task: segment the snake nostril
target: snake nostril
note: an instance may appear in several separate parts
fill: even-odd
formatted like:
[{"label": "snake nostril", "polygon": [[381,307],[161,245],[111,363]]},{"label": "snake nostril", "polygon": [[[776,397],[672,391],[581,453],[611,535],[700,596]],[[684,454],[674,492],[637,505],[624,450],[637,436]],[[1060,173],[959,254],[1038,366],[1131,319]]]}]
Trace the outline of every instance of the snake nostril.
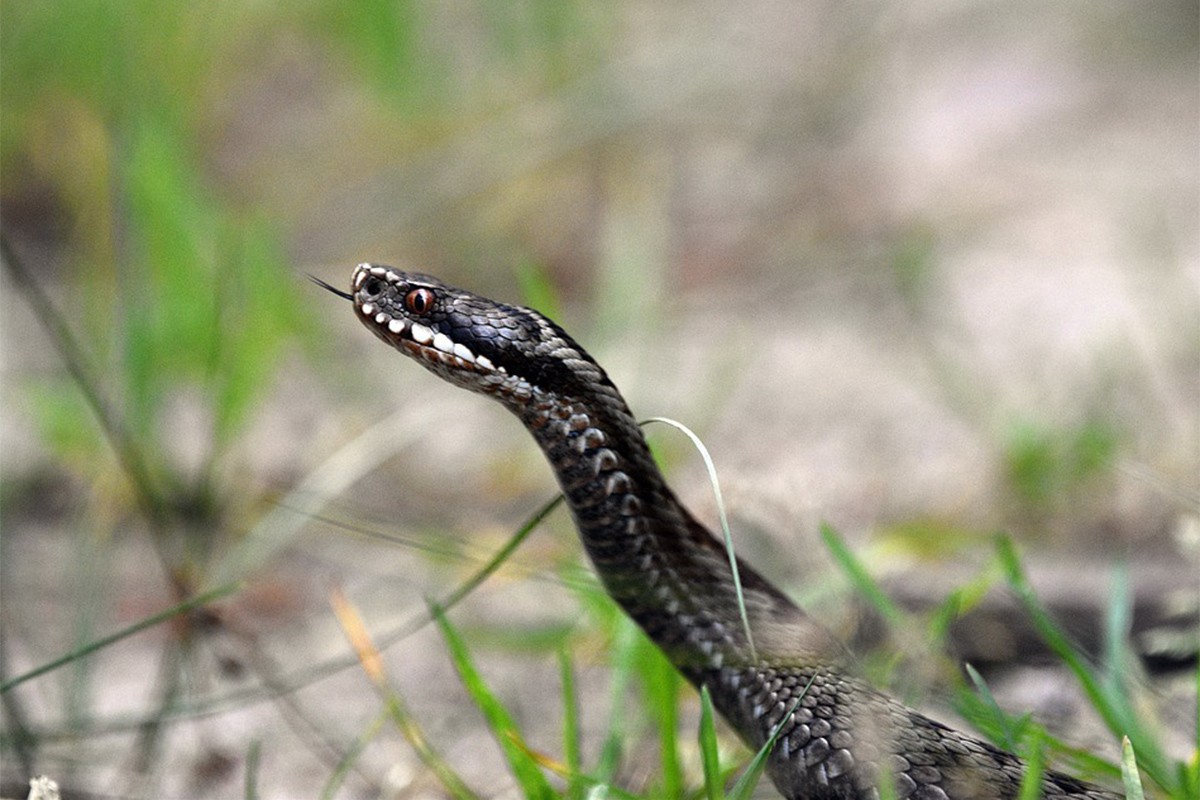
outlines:
[{"label": "snake nostril", "polygon": [[377,279],[372,277],[365,282],[362,287],[362,290],[368,298],[373,298],[379,295],[383,290],[383,282]]}]

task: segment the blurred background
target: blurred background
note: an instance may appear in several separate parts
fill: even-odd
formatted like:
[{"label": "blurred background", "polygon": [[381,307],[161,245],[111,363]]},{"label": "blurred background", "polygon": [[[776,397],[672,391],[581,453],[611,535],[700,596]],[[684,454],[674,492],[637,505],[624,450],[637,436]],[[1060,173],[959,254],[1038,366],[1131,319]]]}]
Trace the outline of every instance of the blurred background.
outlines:
[{"label": "blurred background", "polygon": [[[718,3],[227,2],[44,0],[0,4],[3,445],[0,449],[0,681],[70,655],[63,666],[3,692],[3,796],[18,796],[31,771],[51,774],[78,797],[434,797],[446,794],[395,728],[377,723],[382,701],[356,660],[330,598],[343,596],[380,641],[461,582],[555,492],[551,474],[524,431],[496,405],[443,384],[381,345],[355,322],[347,304],[307,283],[306,272],[344,288],[357,261],[388,262],[552,314],[603,363],[640,417],[667,415],[692,426],[713,453],[741,551],[849,639],[876,639],[817,534],[829,522],[899,603],[920,613],[963,584],[979,587],[978,617],[947,640],[957,657],[992,666],[1000,700],[1061,730],[1086,730],[1068,679],[1052,667],[1028,679],[1021,664],[1033,649],[991,582],[994,533],[1016,539],[1035,585],[1085,644],[1097,638],[1115,584],[1131,595],[1135,639],[1148,665],[1194,654],[1158,626],[1195,612],[1200,553],[1199,15],[1196,0],[1052,4],[841,1]],[[561,511],[452,616],[534,747],[555,752],[561,708],[555,654],[567,647],[577,668],[585,751],[621,708],[637,742],[638,702],[617,700],[604,665],[618,616],[605,609]],[[383,650],[389,678],[448,762],[484,797],[503,793],[513,781],[448,661],[442,638],[427,627]],[[651,439],[682,496],[710,523],[716,512],[700,462],[678,434],[652,427]],[[1196,694],[1155,683],[1163,729],[1185,743]],[[94,641],[212,589],[221,599],[97,650]],[[655,793],[653,770],[632,744],[611,771],[619,785]],[[939,669],[924,663],[904,689],[909,700],[943,708]]]}]

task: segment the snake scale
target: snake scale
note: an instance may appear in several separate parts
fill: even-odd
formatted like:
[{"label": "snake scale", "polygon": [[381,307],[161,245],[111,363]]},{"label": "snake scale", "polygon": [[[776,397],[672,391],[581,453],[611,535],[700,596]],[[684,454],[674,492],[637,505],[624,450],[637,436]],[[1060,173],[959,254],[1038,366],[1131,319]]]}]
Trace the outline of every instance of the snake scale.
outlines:
[{"label": "snake scale", "polygon": [[[359,319],[379,338],[451,383],[493,397],[518,416],[545,453],[571,509],[581,540],[607,590],[694,686],[708,686],[716,708],[751,748],[759,749],[779,729],[766,770],[786,798],[880,798],[881,786],[890,786],[896,797],[926,800],[985,800],[1016,797],[1026,767],[1018,757],[921,715],[856,678],[849,654],[834,636],[745,563],[738,564],[752,640],[748,639],[739,611],[730,562],[718,540],[686,510],[667,485],[627,404],[602,368],[559,326],[532,310],[507,305],[446,285],[432,277],[374,264],[360,264],[353,273],[351,294],[325,286],[353,302]],[[1043,775],[1042,794],[1048,798],[1117,798],[1114,794],[1052,771]]]}]

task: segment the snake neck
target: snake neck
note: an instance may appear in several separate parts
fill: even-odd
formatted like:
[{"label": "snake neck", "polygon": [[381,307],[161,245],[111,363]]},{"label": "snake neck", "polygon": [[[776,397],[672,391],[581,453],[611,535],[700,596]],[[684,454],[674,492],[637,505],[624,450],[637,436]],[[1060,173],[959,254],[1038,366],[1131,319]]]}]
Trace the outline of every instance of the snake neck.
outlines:
[{"label": "snake neck", "polygon": [[[606,379],[585,399],[535,390],[526,401],[510,404],[546,454],[569,505],[587,553],[611,596],[694,683],[701,683],[715,669],[745,665],[773,650],[775,638],[786,642],[787,653],[776,652],[777,657],[797,660],[797,624],[815,629],[808,645],[821,643],[821,658],[830,658],[829,638],[797,606],[740,560],[738,571],[755,646],[746,636],[726,551],[710,532],[691,515],[667,485],[636,420],[613,385]],[[788,631],[781,637],[772,635],[783,627]]]}]

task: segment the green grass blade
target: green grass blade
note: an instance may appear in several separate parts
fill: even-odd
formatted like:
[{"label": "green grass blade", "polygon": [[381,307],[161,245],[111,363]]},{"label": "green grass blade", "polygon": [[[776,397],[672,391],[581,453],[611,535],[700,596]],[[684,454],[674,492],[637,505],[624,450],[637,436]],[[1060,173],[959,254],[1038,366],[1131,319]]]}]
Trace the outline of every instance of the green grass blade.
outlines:
[{"label": "green grass blade", "polygon": [[612,647],[612,665],[610,689],[610,708],[607,730],[596,772],[602,783],[612,782],[617,773],[623,754],[626,731],[625,697],[630,680],[635,670],[635,650],[639,633],[634,623],[626,617],[618,616]]},{"label": "green grass blade", "polygon": [[632,794],[622,790],[606,782],[597,781],[593,779],[589,779],[588,791],[585,796],[588,800],[629,800],[647,800],[647,798]]},{"label": "green grass blade", "polygon": [[870,575],[862,563],[846,544],[839,534],[828,523],[821,523],[820,530],[822,539],[837,563],[851,580],[858,592],[862,594],[890,625],[895,625],[903,621],[905,615],[882,590]]},{"label": "green grass blade", "polygon": [[1119,776],[1118,766],[1088,751],[1069,746],[1049,733],[1035,722],[1029,714],[1014,716],[1004,711],[996,703],[983,679],[968,665],[968,672],[977,689],[974,693],[964,686],[958,688],[954,706],[959,714],[994,743],[1007,750],[1021,753],[1035,734],[1043,738],[1046,750],[1075,774],[1112,778]]},{"label": "green grass blade", "polygon": [[949,629],[953,622],[976,607],[1002,579],[993,561],[976,576],[965,584],[952,590],[931,616],[928,626],[930,641],[943,643],[947,640]]},{"label": "green grass blade", "polygon": [[466,689],[484,716],[494,737],[502,749],[511,770],[525,797],[530,798],[554,798],[554,792],[531,753],[513,719],[507,710],[487,685],[475,665],[465,643],[438,606],[432,606],[431,613],[441,632],[450,652],[451,659]]},{"label": "green grass blade", "polygon": [[1105,618],[1103,661],[1100,686],[1105,695],[1113,705],[1116,713],[1121,719],[1136,720],[1137,714],[1130,696],[1131,674],[1136,674],[1140,666],[1127,645],[1132,627],[1132,602],[1127,568],[1118,568],[1114,573]]},{"label": "green grass blade", "polygon": [[659,650],[643,637],[639,637],[641,641],[638,671],[646,698],[647,708],[657,728],[660,747],[660,775],[662,782],[661,792],[664,797],[673,798],[683,796],[684,782],[677,739],[679,724],[678,702],[682,680],[676,670]]},{"label": "green grass blade", "polygon": [[1000,537],[997,542],[998,556],[1009,586],[1021,603],[1040,637],[1075,676],[1089,701],[1115,735],[1128,735],[1140,754],[1141,766],[1154,781],[1170,791],[1176,786],[1175,777],[1167,767],[1167,762],[1153,738],[1146,733],[1136,717],[1130,713],[1128,703],[1115,699],[1111,692],[1106,691],[1086,664],[1084,659],[1039,602],[1025,574],[1013,544],[1007,537]]},{"label": "green grass blade", "polygon": [[558,651],[558,655],[563,701],[563,738],[564,758],[568,771],[568,783],[566,796],[572,800],[583,800],[584,788],[581,778],[582,768],[581,743],[578,701],[574,673],[569,652],[564,644]]},{"label": "green grass blade", "polygon": [[879,795],[879,800],[897,800],[897,796],[894,773],[890,770],[881,770],[879,777],[879,783],[878,787]]},{"label": "green grass blade", "polygon": [[786,722],[790,719],[816,678],[815,673],[796,698],[773,731],[767,741],[756,753],[727,796],[730,800],[748,800],[759,780],[767,764],[767,759],[783,729]]},{"label": "green grass blade", "polygon": [[473,591],[488,578],[506,561],[541,522],[564,502],[564,497],[560,494],[549,501],[529,518],[521,527],[483,566],[438,603],[438,607],[443,611],[450,609]]},{"label": "green grass blade", "polygon": [[1122,780],[1126,795],[1126,800],[1144,800],[1144,792],[1138,771],[1136,758],[1132,744],[1128,736],[1124,736],[1122,740],[1122,755],[1121,764]]},{"label": "green grass blade", "polygon": [[1039,726],[1035,726],[1028,742],[1026,763],[1018,794],[1018,800],[1039,800],[1042,795],[1042,781],[1045,769],[1045,731]]},{"label": "green grass blade", "polygon": [[23,683],[59,668],[78,659],[86,657],[127,637],[200,607],[237,591],[238,585],[226,585],[195,596],[109,635],[72,650],[57,659],[13,678],[0,685],[0,695]]},{"label": "green grass blade", "polygon": [[[563,503],[564,497],[560,494],[549,501],[524,522],[520,529],[511,537],[478,569],[446,595],[434,603],[443,613],[454,607],[496,572],[515,552],[530,534],[556,509]],[[378,647],[383,650],[420,630],[433,619],[431,612],[426,610],[378,638]],[[313,680],[340,668],[345,664],[330,662],[329,669],[313,676]]]},{"label": "green grass blade", "polygon": [[1013,724],[1008,714],[1000,708],[984,679],[972,665],[964,662],[964,668],[975,687],[984,707],[991,713],[990,719],[994,726],[1001,732],[1002,738],[999,743],[1006,749],[1011,750],[1015,749],[1018,741],[1018,730]]},{"label": "green grass blade", "polygon": [[388,718],[388,712],[385,708],[375,717],[339,760],[334,769],[322,788],[318,800],[333,800],[336,796],[353,766],[365,751],[367,746],[378,734],[382,729]]},{"label": "green grass blade", "polygon": [[1131,629],[1132,602],[1130,596],[1128,569],[1118,568],[1114,574],[1105,616],[1104,682],[1107,688],[1113,691],[1120,691],[1125,681],[1128,651],[1124,644],[1127,640]]},{"label": "green grass blade", "polygon": [[[547,516],[562,504],[564,498],[558,494],[527,519],[520,529],[481,567],[438,602],[444,611],[459,602],[500,568],[504,563]],[[273,691],[280,694],[298,691],[336,673],[358,665],[358,658],[352,653],[321,660],[277,677]],[[197,699],[180,706],[179,716],[207,715],[217,713],[222,709],[237,708],[246,703],[265,699],[257,687],[240,687]],[[377,637],[376,644],[380,650],[384,650],[425,627],[431,620],[428,610],[422,609]],[[136,729],[144,723],[138,715],[98,726],[107,731]]]},{"label": "green grass blade", "polygon": [[701,711],[698,735],[704,778],[705,797],[709,800],[723,800],[723,784],[720,767],[717,738],[714,720],[715,716],[711,696],[707,685],[702,685],[700,693]]},{"label": "green grass blade", "polygon": [[523,261],[516,266],[515,273],[525,305],[534,309],[553,320],[563,321],[563,317],[555,288],[544,271],[536,264],[530,261]]},{"label": "green grass blade", "polygon": [[261,740],[255,738],[250,744],[246,758],[244,788],[244,797],[248,800],[258,800],[259,796],[258,790],[259,772],[261,756]]},{"label": "green grass blade", "polygon": [[[1195,798],[1200,797],[1200,703],[1196,704],[1195,736],[1193,742],[1195,746],[1189,763],[1180,765],[1181,781],[1186,796]],[[1200,664],[1198,664],[1195,673],[1195,684],[1193,696],[1200,699]]]}]

